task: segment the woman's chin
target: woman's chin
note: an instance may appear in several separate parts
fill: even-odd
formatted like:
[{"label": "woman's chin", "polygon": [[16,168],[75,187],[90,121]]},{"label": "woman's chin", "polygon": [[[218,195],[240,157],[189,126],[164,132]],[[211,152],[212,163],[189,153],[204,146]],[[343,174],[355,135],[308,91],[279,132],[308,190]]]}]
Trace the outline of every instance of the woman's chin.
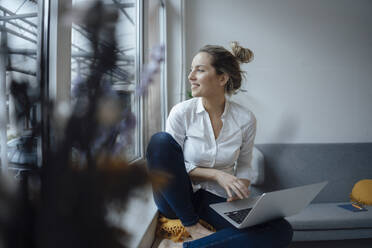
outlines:
[{"label": "woman's chin", "polygon": [[199,95],[197,91],[191,91],[192,98],[193,97],[199,97]]}]

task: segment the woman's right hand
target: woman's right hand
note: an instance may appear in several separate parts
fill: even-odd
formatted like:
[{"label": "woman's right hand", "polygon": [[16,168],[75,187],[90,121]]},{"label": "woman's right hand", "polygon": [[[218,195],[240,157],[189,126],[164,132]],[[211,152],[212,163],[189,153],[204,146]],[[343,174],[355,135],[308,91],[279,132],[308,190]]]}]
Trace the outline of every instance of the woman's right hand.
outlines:
[{"label": "woman's right hand", "polygon": [[218,184],[223,188],[224,188],[228,196],[228,201],[232,201],[238,199],[238,198],[243,199],[248,197],[250,192],[249,193],[248,186],[244,181],[228,173],[219,170],[215,170],[215,179]]}]

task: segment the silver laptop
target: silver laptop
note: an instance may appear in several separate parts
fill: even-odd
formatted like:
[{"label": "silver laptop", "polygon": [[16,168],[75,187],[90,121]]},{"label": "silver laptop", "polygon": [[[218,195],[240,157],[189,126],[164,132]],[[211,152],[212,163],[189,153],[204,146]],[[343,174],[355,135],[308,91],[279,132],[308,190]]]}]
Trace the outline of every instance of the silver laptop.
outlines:
[{"label": "silver laptop", "polygon": [[329,182],[325,181],[320,183],[313,184],[265,193],[257,197],[251,197],[244,199],[231,202],[224,202],[210,205],[209,206],[233,225],[238,228],[243,228],[266,222],[278,218],[287,217],[298,213],[306,207],[325,186]]}]

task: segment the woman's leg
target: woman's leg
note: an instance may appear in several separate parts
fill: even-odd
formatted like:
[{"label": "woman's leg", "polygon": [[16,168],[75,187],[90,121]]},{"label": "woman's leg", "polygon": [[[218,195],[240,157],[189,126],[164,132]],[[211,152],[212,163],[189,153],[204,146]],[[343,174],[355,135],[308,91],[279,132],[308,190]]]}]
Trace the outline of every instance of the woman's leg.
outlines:
[{"label": "woman's leg", "polygon": [[224,248],[237,247],[274,248],[287,247],[291,242],[293,233],[290,225],[285,219],[278,219],[266,223],[243,229],[238,229],[234,227],[227,221],[208,206],[211,204],[226,201],[225,199],[203,190],[199,190],[195,196],[195,207],[200,217],[205,220],[216,228],[217,232],[201,239],[184,243],[184,247],[203,247]]},{"label": "woman's leg", "polygon": [[154,192],[154,199],[159,211],[167,217],[172,219],[179,218],[182,222],[184,226],[191,226],[198,223],[199,217],[195,211],[192,203],[193,193],[191,182],[188,174],[185,169],[183,153],[182,149],[179,145],[173,138],[171,135],[165,132],[161,132],[153,135],[149,143],[146,156],[148,163],[147,163],[150,170],[158,170],[168,173],[171,177],[167,185],[158,192]]},{"label": "woman's leg", "polygon": [[227,227],[232,227],[232,225],[221,216],[215,212],[212,208],[209,207],[210,204],[218,203],[222,202],[226,202],[226,198],[220,197],[214,194],[202,189],[200,189],[194,194],[194,198],[193,201],[195,209],[200,218],[204,220],[210,224],[218,231]]},{"label": "woman's leg", "polygon": [[237,229],[233,227],[226,228],[204,238],[189,242],[184,243],[182,247],[199,248],[233,248],[238,247],[251,248],[283,248],[288,246],[292,239],[292,229],[289,223],[284,219],[278,219],[267,223],[243,229]]}]

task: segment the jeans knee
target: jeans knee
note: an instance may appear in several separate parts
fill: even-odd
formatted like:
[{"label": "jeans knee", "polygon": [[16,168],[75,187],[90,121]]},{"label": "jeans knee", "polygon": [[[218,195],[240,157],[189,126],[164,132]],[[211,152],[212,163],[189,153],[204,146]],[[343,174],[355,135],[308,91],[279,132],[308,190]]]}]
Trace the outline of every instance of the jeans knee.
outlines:
[{"label": "jeans knee", "polygon": [[173,138],[169,133],[165,132],[159,132],[157,133],[153,134],[151,138],[148,146],[162,146],[170,144],[172,142]]},{"label": "jeans knee", "polygon": [[148,155],[150,153],[157,153],[163,151],[170,151],[175,142],[176,143],[173,138],[169,133],[165,132],[157,132],[159,133],[155,133],[151,138],[147,148]]},{"label": "jeans knee", "polygon": [[148,145],[147,150],[146,157],[149,163],[148,166],[153,166],[153,165],[161,162],[163,164],[166,162],[174,161],[177,157],[178,161],[180,158],[183,162],[183,156],[182,149],[169,133],[163,132],[158,132],[152,136]]}]

